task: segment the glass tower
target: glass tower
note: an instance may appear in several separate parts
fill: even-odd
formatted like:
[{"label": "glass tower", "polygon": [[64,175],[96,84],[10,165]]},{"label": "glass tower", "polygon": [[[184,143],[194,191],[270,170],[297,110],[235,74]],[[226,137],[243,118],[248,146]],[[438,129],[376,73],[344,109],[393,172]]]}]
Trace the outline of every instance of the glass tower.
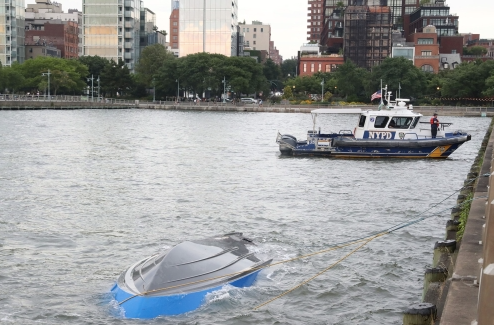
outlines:
[{"label": "glass tower", "polygon": [[125,62],[130,70],[133,71],[138,60],[139,56],[140,3],[140,0],[83,0],[83,56],[92,56],[96,55],[117,61],[121,59]]},{"label": "glass tower", "polygon": [[25,4],[24,0],[0,0],[0,62],[5,66],[9,66],[14,62],[24,63],[25,55],[25,48],[24,44],[25,40]]},{"label": "glass tower", "polygon": [[238,9],[237,0],[180,0],[179,11],[179,48],[180,56],[202,52],[222,54],[226,56],[237,56],[237,33]]}]

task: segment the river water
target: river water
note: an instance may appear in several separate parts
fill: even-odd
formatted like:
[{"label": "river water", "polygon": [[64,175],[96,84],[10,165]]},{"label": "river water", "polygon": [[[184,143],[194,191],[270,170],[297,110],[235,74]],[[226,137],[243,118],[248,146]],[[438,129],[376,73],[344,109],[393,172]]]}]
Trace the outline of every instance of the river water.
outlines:
[{"label": "river water", "polygon": [[[137,260],[185,240],[238,231],[256,241],[258,255],[278,261],[309,253],[414,219],[461,188],[490,122],[487,118],[440,117],[441,122],[454,122],[451,128],[470,132],[473,138],[446,160],[341,160],[322,158],[281,158],[275,141],[277,130],[303,139],[312,122],[309,114],[189,112],[142,110],[90,110],[46,111],[2,111],[0,118],[0,324],[401,324],[403,309],[421,300],[424,269],[432,264],[433,243],[444,238],[445,224],[457,199],[454,195],[426,214],[434,217],[373,241],[309,283],[257,310],[253,308],[315,275],[348,254],[355,246],[262,270],[254,286],[244,289],[228,287],[209,295],[203,307],[186,315],[143,321],[121,319],[121,311],[108,293],[121,271]],[[322,131],[352,129],[358,118],[354,115],[340,115],[325,118],[333,126]]]}]

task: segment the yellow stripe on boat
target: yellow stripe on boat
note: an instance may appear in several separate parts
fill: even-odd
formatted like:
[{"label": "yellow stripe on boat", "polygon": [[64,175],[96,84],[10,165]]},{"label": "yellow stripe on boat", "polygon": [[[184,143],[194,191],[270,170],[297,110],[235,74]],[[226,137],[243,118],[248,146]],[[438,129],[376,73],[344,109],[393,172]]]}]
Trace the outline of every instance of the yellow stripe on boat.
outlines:
[{"label": "yellow stripe on boat", "polygon": [[428,156],[428,157],[433,158],[440,158],[444,152],[445,152],[452,146],[450,145],[446,145],[444,146],[439,146],[434,149]]}]

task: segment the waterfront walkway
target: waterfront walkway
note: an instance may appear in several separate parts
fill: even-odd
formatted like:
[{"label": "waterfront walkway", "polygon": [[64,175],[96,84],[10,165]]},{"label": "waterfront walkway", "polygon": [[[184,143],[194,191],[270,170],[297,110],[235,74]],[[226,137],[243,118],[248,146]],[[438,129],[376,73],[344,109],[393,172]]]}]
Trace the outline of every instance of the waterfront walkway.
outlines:
[{"label": "waterfront walkway", "polygon": [[[28,110],[51,109],[63,110],[78,109],[129,109],[133,108],[167,110],[200,111],[254,112],[285,113],[310,113],[312,110],[320,108],[351,108],[376,109],[377,105],[347,105],[343,106],[329,105],[320,105],[316,104],[308,105],[274,104],[265,104],[261,106],[254,104],[245,104],[241,103],[237,104],[225,103],[203,102],[198,103],[186,102],[177,103],[168,101],[167,102],[161,101],[150,102],[135,100],[107,99],[99,98],[89,98],[78,96],[51,96],[51,100],[41,96],[38,97],[34,96],[29,98],[19,98],[19,100],[0,100],[0,110]],[[449,106],[414,106],[414,111],[424,114],[426,116],[431,115],[436,112],[444,116],[483,116],[494,117],[494,107],[471,107]]]}]

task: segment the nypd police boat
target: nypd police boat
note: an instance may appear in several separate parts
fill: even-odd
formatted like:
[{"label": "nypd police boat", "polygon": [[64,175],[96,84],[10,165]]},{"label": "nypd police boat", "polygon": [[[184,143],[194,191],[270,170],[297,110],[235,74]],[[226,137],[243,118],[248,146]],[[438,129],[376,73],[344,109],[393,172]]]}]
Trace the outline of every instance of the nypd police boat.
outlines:
[{"label": "nypd police boat", "polygon": [[240,233],[230,233],[204,239],[185,241],[167,250],[145,258],[132,265],[122,273],[111,290],[113,296],[118,303],[126,318],[135,318],[148,319],[166,315],[177,315],[192,311],[198,308],[205,302],[205,298],[208,293],[219,290],[226,285],[230,285],[238,287],[247,287],[253,284],[259,272],[270,264],[271,260],[259,260],[251,250],[255,245],[252,240],[245,237]]},{"label": "nypd police boat", "polygon": [[[409,100],[399,98],[394,101],[390,100],[391,92],[387,92],[387,105],[381,102],[377,110],[367,110],[358,108],[342,109],[318,109],[311,111],[313,122],[313,129],[308,131],[307,140],[299,140],[291,135],[278,133],[276,142],[278,143],[281,154],[295,156],[320,156],[350,158],[446,158],[450,155],[465,142],[471,140],[471,135],[461,131],[448,132],[447,128],[453,123],[440,123],[436,138],[432,138],[430,121],[421,122],[423,115],[413,111],[413,106],[408,104]],[[318,114],[359,114],[357,126],[352,130],[342,130],[337,133],[321,133],[320,128],[316,131],[316,122]]]}]

